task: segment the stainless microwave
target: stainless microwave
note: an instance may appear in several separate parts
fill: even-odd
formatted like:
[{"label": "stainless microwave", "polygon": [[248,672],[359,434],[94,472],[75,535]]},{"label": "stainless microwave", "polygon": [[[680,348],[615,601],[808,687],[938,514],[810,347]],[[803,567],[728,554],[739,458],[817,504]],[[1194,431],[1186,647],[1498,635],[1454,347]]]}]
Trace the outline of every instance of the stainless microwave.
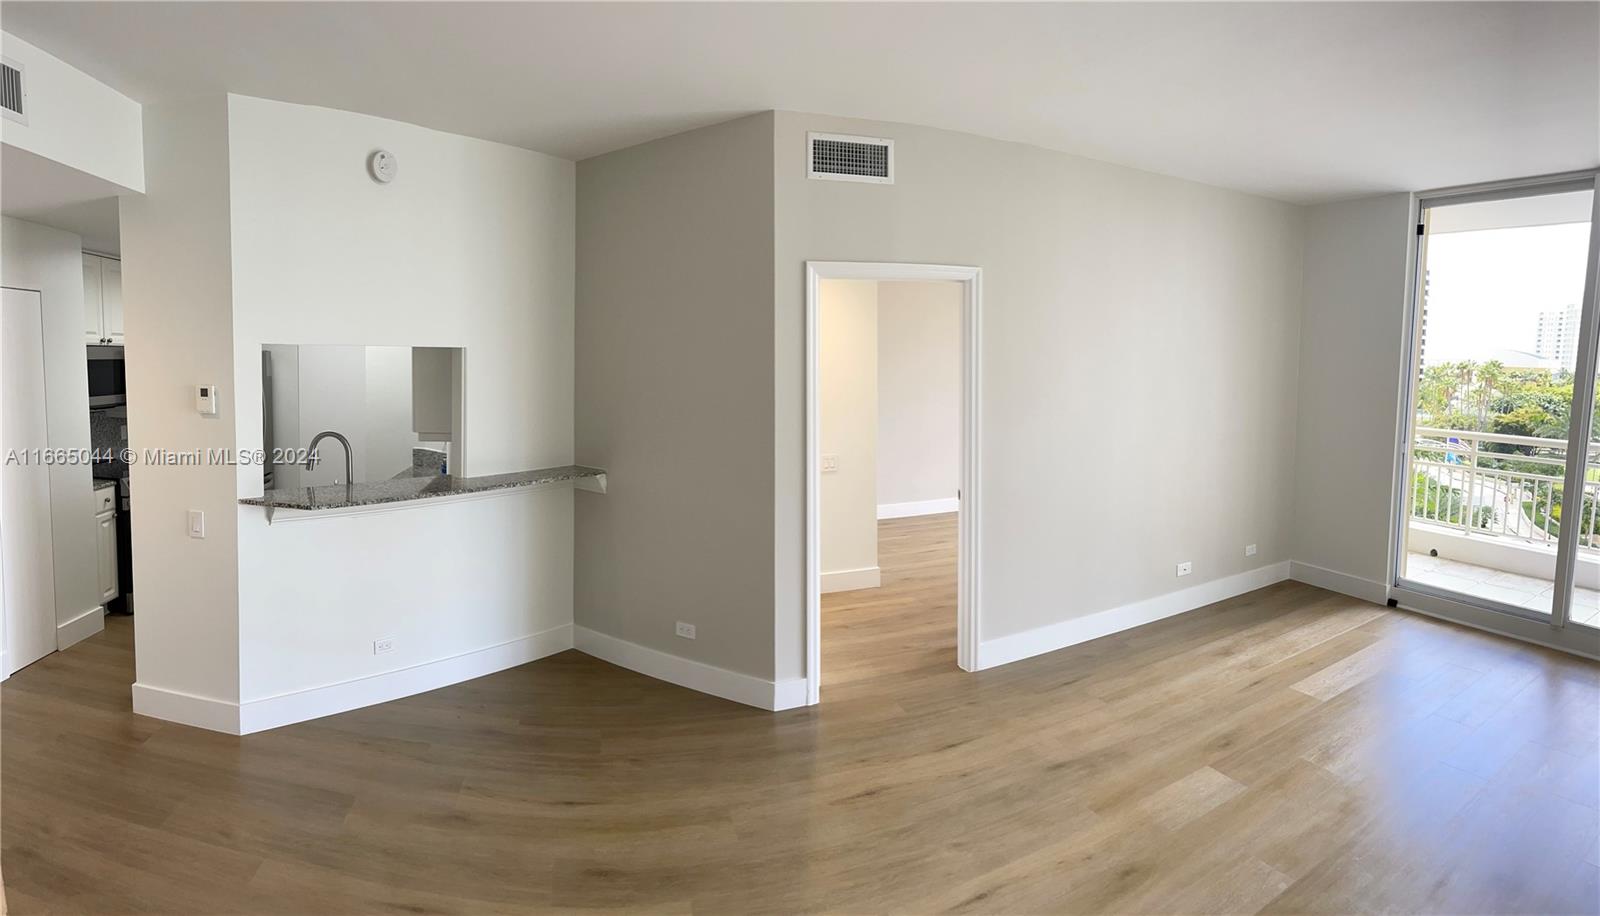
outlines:
[{"label": "stainless microwave", "polygon": [[99,345],[87,345],[87,366],[89,405],[91,409],[126,405],[126,380],[124,350],[123,346]]}]

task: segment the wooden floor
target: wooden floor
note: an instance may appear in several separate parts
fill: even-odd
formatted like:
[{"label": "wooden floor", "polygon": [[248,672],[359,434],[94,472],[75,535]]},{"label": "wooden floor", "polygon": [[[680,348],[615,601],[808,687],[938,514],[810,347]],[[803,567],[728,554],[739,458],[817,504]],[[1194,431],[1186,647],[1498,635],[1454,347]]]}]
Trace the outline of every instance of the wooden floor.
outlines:
[{"label": "wooden floor", "polygon": [[662,684],[572,652],[430,694],[240,739],[163,723],[130,713],[131,627],[114,618],[105,634],[20,672],[3,686],[3,857],[12,912],[507,912],[586,907],[659,912],[1301,912],[1593,913],[1600,909],[1600,733],[1596,665],[1288,582],[1178,618],[973,676],[954,667],[954,525],[950,516],[884,522],[882,589],[829,596],[824,609],[824,705],[773,715]]}]

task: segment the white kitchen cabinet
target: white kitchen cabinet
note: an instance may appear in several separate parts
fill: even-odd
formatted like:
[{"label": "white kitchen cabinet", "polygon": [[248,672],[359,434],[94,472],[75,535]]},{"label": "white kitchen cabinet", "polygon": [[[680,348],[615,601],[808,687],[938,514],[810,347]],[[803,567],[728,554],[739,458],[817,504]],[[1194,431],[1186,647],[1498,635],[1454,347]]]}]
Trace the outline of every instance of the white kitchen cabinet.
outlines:
[{"label": "white kitchen cabinet", "polygon": [[83,253],[85,327],[86,341],[92,344],[123,344],[123,311],[121,265],[119,260]]},{"label": "white kitchen cabinet", "polygon": [[103,291],[101,264],[102,258],[85,253],[82,257],[83,267],[84,307],[86,340],[90,343],[103,343],[105,338],[103,313],[102,309]]},{"label": "white kitchen cabinet", "polygon": [[105,511],[96,515],[96,538],[98,566],[98,582],[102,604],[116,598],[119,592],[117,535],[116,516],[114,511]]},{"label": "white kitchen cabinet", "polygon": [[103,258],[101,266],[102,274],[102,308],[106,335],[113,343],[122,344],[124,335],[121,264],[118,260]]}]

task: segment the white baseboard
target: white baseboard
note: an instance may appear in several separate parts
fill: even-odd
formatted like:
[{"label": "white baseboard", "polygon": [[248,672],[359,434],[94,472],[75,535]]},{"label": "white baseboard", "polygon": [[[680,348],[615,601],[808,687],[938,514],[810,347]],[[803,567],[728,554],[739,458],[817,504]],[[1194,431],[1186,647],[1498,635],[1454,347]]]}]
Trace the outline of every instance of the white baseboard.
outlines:
[{"label": "white baseboard", "polygon": [[246,701],[240,704],[239,719],[240,734],[247,734],[403,698],[487,675],[573,648],[573,625],[565,624],[497,645],[410,667],[325,686]]},{"label": "white baseboard", "polygon": [[247,734],[381,703],[459,683],[542,658],[573,647],[573,626],[567,624],[494,646],[414,666],[329,685],[236,703],[138,683],[133,684],[133,711],[148,716],[235,735]]},{"label": "white baseboard", "polygon": [[959,508],[959,500],[955,497],[877,505],[877,516],[879,520],[958,512]]},{"label": "white baseboard", "polygon": [[1133,603],[1015,634],[981,642],[977,648],[977,670],[990,668],[1053,651],[1173,616],[1264,587],[1289,578],[1291,563],[1284,561]]},{"label": "white baseboard", "polygon": [[57,650],[63,650],[103,630],[104,624],[105,610],[103,606],[96,606],[57,626]]},{"label": "white baseboard", "polygon": [[676,685],[761,709],[775,711],[805,705],[806,681],[802,678],[776,682],[732,671],[656,650],[582,627],[575,627],[575,646],[578,650],[612,664]]},{"label": "white baseboard", "polygon": [[239,734],[239,707],[237,703],[144,684],[136,682],[132,686],[132,705],[135,713],[164,720],[234,735]]},{"label": "white baseboard", "polygon": [[1290,578],[1310,585],[1347,595],[1381,605],[1387,602],[1390,593],[1383,583],[1328,569],[1299,561],[1291,561]]},{"label": "white baseboard", "polygon": [[822,573],[820,577],[821,593],[826,593],[879,587],[881,583],[881,571],[879,566]]},{"label": "white baseboard", "polygon": [[808,705],[807,700],[807,682],[805,677],[778,681],[774,683],[772,711],[779,711],[796,708]]},{"label": "white baseboard", "polygon": [[806,681],[802,678],[774,682],[689,660],[580,627],[564,625],[503,644],[428,663],[332,685],[236,703],[138,683],[132,686],[135,713],[239,736],[393,700],[476,678],[542,658],[574,647],[603,660],[673,684],[773,712],[806,705]]}]

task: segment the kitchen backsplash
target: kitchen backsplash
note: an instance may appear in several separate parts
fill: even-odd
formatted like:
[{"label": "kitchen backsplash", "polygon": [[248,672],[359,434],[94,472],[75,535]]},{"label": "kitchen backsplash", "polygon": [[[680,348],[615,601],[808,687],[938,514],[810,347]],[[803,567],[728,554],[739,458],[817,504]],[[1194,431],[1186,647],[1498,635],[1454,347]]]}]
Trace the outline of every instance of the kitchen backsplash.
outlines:
[{"label": "kitchen backsplash", "polygon": [[109,454],[117,454],[128,446],[126,406],[90,410],[90,423],[91,445],[97,457]]}]

